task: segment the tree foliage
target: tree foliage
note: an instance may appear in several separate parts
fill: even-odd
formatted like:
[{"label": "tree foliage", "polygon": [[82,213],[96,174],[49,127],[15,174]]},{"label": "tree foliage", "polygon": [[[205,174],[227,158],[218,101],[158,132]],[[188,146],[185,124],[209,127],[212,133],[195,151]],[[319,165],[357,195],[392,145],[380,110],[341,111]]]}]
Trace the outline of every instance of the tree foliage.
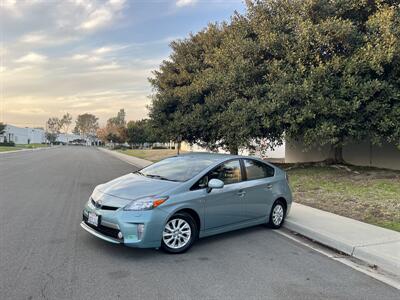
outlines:
[{"label": "tree foliage", "polygon": [[57,117],[52,117],[50,118],[49,118],[46,124],[46,131],[45,136],[46,134],[46,138],[50,143],[54,143],[57,139],[60,133],[60,127],[61,123],[59,118]]},{"label": "tree foliage", "polygon": [[124,109],[120,109],[116,117],[111,117],[113,118],[108,119],[106,126],[97,130],[97,137],[105,143],[109,142],[116,143],[124,143],[127,138],[126,124],[125,117],[125,113]]},{"label": "tree foliage", "polygon": [[302,140],[306,147],[332,145],[337,160],[341,160],[341,149],[347,142],[368,139],[375,144],[386,142],[400,143],[400,10],[399,1],[369,0],[281,0],[246,1],[248,10],[244,15],[235,14],[228,23],[211,24],[203,30],[171,44],[172,53],[169,59],[163,62],[150,81],[154,89],[150,111],[151,122],[158,131],[158,135],[177,141],[181,138],[191,143],[199,143],[212,149],[222,147],[236,153],[238,148],[251,146],[252,142],[265,138],[271,142],[270,147],[280,143],[284,137]]},{"label": "tree foliage", "polygon": [[99,127],[98,123],[98,119],[95,115],[87,113],[81,115],[80,116],[79,114],[75,122],[75,124],[74,133],[79,134],[85,138],[92,138],[96,136],[96,132]]},{"label": "tree foliage", "polygon": [[163,142],[162,138],[156,136],[154,131],[152,127],[152,125],[148,119],[142,119],[144,120],[133,121],[129,121],[127,125],[127,142],[132,145],[142,145],[145,143]]},{"label": "tree foliage", "polygon": [[63,131],[63,133],[67,134],[69,130],[70,126],[72,123],[72,116],[68,113],[67,113],[63,115],[63,116],[59,121],[59,126],[61,131]]}]

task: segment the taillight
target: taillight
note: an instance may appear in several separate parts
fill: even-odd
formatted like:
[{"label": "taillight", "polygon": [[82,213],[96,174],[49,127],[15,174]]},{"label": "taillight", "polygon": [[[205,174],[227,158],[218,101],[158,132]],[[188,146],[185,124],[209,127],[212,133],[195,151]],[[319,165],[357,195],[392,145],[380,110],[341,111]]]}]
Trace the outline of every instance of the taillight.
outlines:
[{"label": "taillight", "polygon": [[288,183],[289,183],[289,177],[287,173],[285,173],[285,176]]}]

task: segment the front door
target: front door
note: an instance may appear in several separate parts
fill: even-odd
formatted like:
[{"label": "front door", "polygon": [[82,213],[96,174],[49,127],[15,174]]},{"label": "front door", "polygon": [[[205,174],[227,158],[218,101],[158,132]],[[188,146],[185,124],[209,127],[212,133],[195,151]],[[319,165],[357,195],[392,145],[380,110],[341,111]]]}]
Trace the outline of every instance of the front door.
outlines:
[{"label": "front door", "polygon": [[220,189],[214,189],[205,196],[205,229],[212,229],[240,222],[245,220],[244,213],[244,201],[243,203],[244,194],[242,190],[243,183],[240,161],[237,159],[226,162],[220,165],[206,175],[208,181],[215,178],[224,181],[224,187]]}]

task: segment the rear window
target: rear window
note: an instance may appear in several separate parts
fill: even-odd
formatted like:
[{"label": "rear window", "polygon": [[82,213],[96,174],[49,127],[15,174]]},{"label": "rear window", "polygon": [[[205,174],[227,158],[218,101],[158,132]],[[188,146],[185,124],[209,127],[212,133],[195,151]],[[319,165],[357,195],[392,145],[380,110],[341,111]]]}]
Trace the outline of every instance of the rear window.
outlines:
[{"label": "rear window", "polygon": [[246,172],[247,178],[247,180],[253,180],[270,177],[274,176],[274,168],[271,167],[265,164],[255,160],[244,159],[244,164]]},{"label": "rear window", "polygon": [[157,179],[161,179],[173,181],[185,181],[190,179],[197,175],[213,163],[213,161],[208,159],[197,158],[180,156],[176,157],[171,157],[155,163],[137,172],[145,176],[152,177]]}]

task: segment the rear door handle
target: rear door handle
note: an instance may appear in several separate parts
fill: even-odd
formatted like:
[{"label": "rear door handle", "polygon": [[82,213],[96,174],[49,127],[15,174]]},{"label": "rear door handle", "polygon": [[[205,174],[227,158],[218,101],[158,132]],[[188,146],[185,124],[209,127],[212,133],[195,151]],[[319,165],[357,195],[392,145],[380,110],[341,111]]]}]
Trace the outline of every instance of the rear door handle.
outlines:
[{"label": "rear door handle", "polygon": [[266,189],[272,189],[273,185],[272,187],[272,184],[267,184],[266,187]]},{"label": "rear door handle", "polygon": [[246,193],[247,192],[243,190],[239,190],[237,194],[239,197],[243,197]]}]

